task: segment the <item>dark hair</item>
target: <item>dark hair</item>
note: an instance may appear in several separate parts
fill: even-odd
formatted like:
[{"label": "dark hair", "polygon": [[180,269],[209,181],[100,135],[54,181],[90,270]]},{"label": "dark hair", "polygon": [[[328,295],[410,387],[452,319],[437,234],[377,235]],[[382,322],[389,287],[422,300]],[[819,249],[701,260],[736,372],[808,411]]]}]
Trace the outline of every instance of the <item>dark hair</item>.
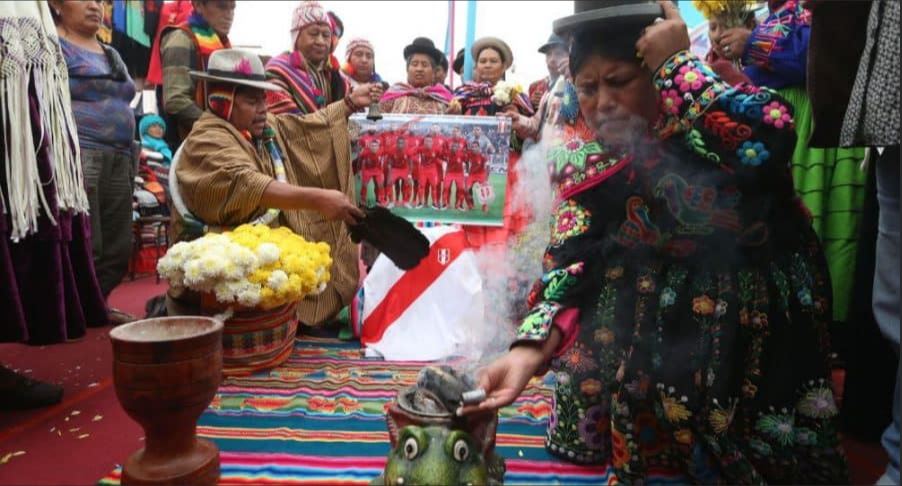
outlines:
[{"label": "dark hair", "polygon": [[591,55],[596,54],[602,57],[611,58],[624,61],[641,62],[637,57],[635,46],[645,26],[633,23],[625,25],[611,26],[606,26],[602,29],[598,28],[590,28],[576,32],[573,36],[570,51],[569,66],[571,73],[575,76],[585,62]]},{"label": "dark hair", "polygon": [[425,56],[429,59],[431,67],[435,68],[436,64],[436,60],[431,56],[425,53],[421,52],[415,52],[406,58],[406,67],[408,67],[409,68],[411,60],[415,55],[420,54]]},{"label": "dark hair", "polygon": [[473,60],[476,62],[481,54],[485,50],[490,49],[496,52],[504,65],[507,61],[504,54],[499,48],[491,45],[485,45],[481,50],[477,52]]}]

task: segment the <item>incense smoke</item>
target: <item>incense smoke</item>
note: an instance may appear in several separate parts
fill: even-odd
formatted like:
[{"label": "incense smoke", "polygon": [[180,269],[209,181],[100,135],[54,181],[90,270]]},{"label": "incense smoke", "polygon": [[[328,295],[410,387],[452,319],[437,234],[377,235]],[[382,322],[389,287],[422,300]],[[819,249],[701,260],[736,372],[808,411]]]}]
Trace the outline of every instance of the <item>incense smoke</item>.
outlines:
[{"label": "incense smoke", "polygon": [[465,374],[472,374],[508,350],[514,340],[516,331],[522,318],[528,310],[525,304],[528,292],[534,281],[542,275],[542,258],[549,240],[549,221],[551,216],[552,192],[548,169],[546,142],[533,145],[524,151],[516,168],[517,183],[513,193],[512,208],[514,212],[524,212],[530,215],[530,222],[521,233],[507,242],[506,246],[487,245],[480,249],[476,255],[482,277],[485,307],[485,318],[483,322],[471,323],[467,331],[469,341],[462,351],[463,362],[454,366]]}]

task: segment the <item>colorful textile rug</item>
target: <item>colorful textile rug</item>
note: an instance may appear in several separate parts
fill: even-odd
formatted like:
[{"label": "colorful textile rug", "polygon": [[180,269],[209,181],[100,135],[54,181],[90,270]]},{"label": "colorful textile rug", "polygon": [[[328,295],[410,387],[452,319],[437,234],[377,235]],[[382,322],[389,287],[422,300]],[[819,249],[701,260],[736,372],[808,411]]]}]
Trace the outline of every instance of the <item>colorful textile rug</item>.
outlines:
[{"label": "colorful textile rug", "polygon": [[[390,447],[384,414],[387,405],[399,389],[413,384],[423,363],[374,361],[363,359],[358,344],[329,339],[306,338],[297,342],[291,357],[276,369],[248,376],[225,378],[209,409],[199,418],[198,435],[216,442],[221,451],[221,484],[367,484],[382,471]],[[544,448],[544,435],[551,408],[551,386],[535,379],[517,402],[501,410],[497,440],[498,450],[507,462],[506,484],[608,484],[616,481],[605,467],[583,467],[563,462],[549,455]],[[118,468],[99,481],[101,485],[118,485],[122,469]]]}]

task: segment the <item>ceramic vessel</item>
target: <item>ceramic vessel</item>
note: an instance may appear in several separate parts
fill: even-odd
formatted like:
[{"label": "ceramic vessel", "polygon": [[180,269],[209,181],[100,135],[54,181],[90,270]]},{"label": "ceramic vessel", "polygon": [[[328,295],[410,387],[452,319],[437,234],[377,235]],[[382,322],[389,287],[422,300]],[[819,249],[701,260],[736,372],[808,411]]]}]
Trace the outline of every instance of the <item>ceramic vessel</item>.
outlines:
[{"label": "ceramic vessel", "polygon": [[196,437],[196,421],[213,399],[222,378],[222,322],[208,317],[168,317],[143,320],[117,327],[110,332],[113,348],[113,375],[116,393],[121,405],[130,417],[141,425],[145,433],[145,446],[131,455],[123,464],[122,485],[213,485],[219,480],[219,450],[212,442]]}]

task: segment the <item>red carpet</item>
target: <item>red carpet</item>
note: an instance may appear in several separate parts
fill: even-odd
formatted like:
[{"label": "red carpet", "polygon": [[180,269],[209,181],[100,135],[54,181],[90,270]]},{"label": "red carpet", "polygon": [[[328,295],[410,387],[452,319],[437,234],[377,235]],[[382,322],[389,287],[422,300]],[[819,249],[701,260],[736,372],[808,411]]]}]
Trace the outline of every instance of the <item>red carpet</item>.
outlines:
[{"label": "red carpet", "polygon": [[[139,426],[125,415],[117,401],[111,375],[111,348],[107,335],[110,328],[90,329],[85,338],[77,342],[51,346],[32,347],[16,344],[0,344],[0,363],[36,378],[61,384],[65,390],[64,401],[57,406],[28,412],[0,413],[0,484],[59,485],[94,484],[141,445],[143,433]],[[879,444],[844,440],[854,484],[872,484],[882,473],[886,463],[886,456]],[[113,307],[143,317],[145,300],[166,290],[165,282],[157,286],[152,276],[130,282],[126,282],[113,292],[110,301]]]},{"label": "red carpet", "polygon": [[[58,485],[93,484],[140,446],[144,431],[121,410],[113,388],[111,364],[112,352],[108,337],[110,327],[89,329],[86,337],[76,342],[50,346],[31,347],[17,344],[0,344],[0,363],[36,378],[62,385],[65,391],[62,404],[41,410],[0,413],[0,462],[9,453],[25,452],[9,458],[7,464],[0,464],[0,484]],[[153,276],[126,282],[114,291],[110,298],[111,306],[140,317],[144,315],[144,301],[166,290],[166,282],[156,285]]]}]

